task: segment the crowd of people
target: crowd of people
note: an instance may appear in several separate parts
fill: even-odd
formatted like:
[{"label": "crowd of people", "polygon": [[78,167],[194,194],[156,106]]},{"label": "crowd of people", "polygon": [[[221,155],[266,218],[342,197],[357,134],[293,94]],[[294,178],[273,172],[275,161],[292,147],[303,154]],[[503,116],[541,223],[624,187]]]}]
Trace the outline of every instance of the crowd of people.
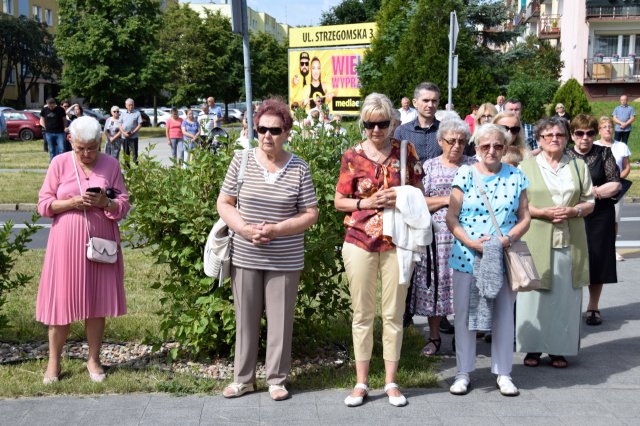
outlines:
[{"label": "crowd of people", "polygon": [[[584,323],[595,327],[603,322],[598,306],[604,284],[617,282],[615,242],[622,183],[629,172],[629,148],[614,136],[613,125],[628,133],[634,115],[624,101],[611,118],[579,114],[571,120],[559,103],[555,115],[532,124],[522,122],[522,101],[498,97],[497,102],[474,105],[472,115],[463,120],[454,114],[436,119],[440,98],[439,86],[424,81],[415,88],[411,108],[406,97],[397,110],[386,95],[372,92],[362,101],[360,113],[361,140],[344,151],[334,197],[335,208],[344,214],[345,238],[341,250],[352,310],[352,334],[357,384],[343,402],[350,407],[362,405],[368,397],[377,297],[379,293],[386,395],[391,406],[408,404],[396,381],[404,332],[414,314],[428,317],[429,334],[421,354],[430,357],[440,353],[442,322],[453,316],[457,373],[449,391],[456,396],[468,393],[475,365],[477,335],[491,334],[491,370],[501,395],[515,396],[520,393],[511,376],[514,340],[518,351],[525,353],[524,366],[537,367],[546,353],[554,368],[566,368],[579,351],[583,288],[588,286],[589,296]],[[238,151],[229,165],[217,202],[217,211],[233,233],[231,278],[236,318],[234,381],[223,389],[223,397],[234,398],[255,391],[262,312],[266,312],[266,379],[273,401],[290,398],[287,381],[291,366],[292,333],[298,285],[304,265],[304,232],[318,221],[317,199],[307,162],[287,150],[287,141],[297,124],[289,106],[278,98],[266,99],[253,115],[258,145]],[[65,110],[48,101],[47,139],[54,154],[39,196],[38,210],[42,216],[54,217],[38,294],[37,319],[49,326],[50,357],[43,383],[54,383],[60,375],[60,353],[72,321],[84,320],[89,344],[88,373],[93,382],[106,379],[98,356],[106,318],[126,313],[118,222],[130,208],[117,157],[121,146],[137,161],[137,134],[141,121],[128,98],[124,114],[114,105],[103,131],[93,118],[79,116],[71,124],[50,121],[63,119]],[[211,97],[201,121],[190,109],[182,120],[174,108],[165,133],[174,158],[187,158],[196,140],[217,125],[219,110]],[[520,238],[528,243],[543,286],[540,290],[517,294],[507,283],[502,251]],[[86,258],[86,238],[92,236],[114,240],[118,248],[114,263],[99,263]],[[57,155],[58,135],[69,130],[73,151]],[[104,133],[107,143],[104,155],[98,150]],[[311,86],[320,78],[312,73]]]}]

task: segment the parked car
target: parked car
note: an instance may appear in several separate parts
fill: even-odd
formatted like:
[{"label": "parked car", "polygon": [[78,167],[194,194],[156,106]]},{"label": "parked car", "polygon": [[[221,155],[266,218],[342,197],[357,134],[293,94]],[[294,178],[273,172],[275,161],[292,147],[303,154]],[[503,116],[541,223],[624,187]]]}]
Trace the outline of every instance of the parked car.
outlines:
[{"label": "parked car", "polygon": [[153,124],[154,127],[159,127],[163,128],[166,127],[166,123],[171,116],[169,112],[165,110],[158,108],[157,111],[157,124],[155,123],[154,118],[154,112],[153,108],[141,108],[140,111],[145,113],[149,118],[149,122]]},{"label": "parked car", "polygon": [[0,107],[0,112],[5,111],[13,110],[15,109],[11,107],[1,106]]},{"label": "parked car", "polygon": [[245,114],[240,109],[234,108],[229,108],[228,111],[228,122],[241,122],[243,118],[243,114]]},{"label": "parked car", "polygon": [[40,118],[33,113],[28,111],[5,110],[1,112],[4,116],[7,124],[8,136],[13,139],[19,139],[23,141],[30,141],[36,139],[41,139],[43,136],[42,128],[40,125]]},{"label": "parked car", "polygon": [[[92,117],[99,121],[100,125],[104,126],[106,121],[106,117],[99,112],[97,112],[87,107],[83,107],[83,113],[84,115]],[[73,108],[75,104],[67,108],[66,112],[69,117],[73,117]]]}]

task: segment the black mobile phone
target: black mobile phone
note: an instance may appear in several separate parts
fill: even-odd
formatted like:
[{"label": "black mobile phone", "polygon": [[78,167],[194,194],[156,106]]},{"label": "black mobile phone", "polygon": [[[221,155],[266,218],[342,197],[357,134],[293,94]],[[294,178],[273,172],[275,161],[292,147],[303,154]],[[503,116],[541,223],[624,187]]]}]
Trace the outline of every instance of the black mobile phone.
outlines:
[{"label": "black mobile phone", "polygon": [[86,192],[99,193],[101,192],[101,188],[99,187],[89,187],[91,188],[87,188]]}]

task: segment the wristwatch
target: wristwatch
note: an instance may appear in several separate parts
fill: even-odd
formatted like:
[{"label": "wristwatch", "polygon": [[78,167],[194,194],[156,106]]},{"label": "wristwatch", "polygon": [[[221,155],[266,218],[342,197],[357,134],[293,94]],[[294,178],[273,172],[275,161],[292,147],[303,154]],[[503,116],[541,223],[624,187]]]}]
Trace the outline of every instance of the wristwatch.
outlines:
[{"label": "wristwatch", "polygon": [[508,238],[509,242],[509,246],[511,246],[513,242],[513,237],[509,234],[504,235]]},{"label": "wristwatch", "polygon": [[576,210],[577,210],[577,214],[576,217],[582,217],[582,208],[578,206],[575,206]]},{"label": "wristwatch", "polygon": [[108,201],[106,207],[105,205],[105,209],[106,209],[110,208],[113,203],[113,201],[109,198],[107,198]]}]

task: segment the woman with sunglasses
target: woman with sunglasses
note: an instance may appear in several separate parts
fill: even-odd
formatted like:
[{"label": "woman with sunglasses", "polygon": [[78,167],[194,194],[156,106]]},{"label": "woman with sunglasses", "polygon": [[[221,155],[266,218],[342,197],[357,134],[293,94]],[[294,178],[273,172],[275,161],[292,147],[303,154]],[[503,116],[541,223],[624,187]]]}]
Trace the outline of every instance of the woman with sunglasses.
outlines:
[{"label": "woman with sunglasses", "polygon": [[[367,138],[348,150],[343,154],[334,203],[337,210],[347,213],[344,223],[347,228],[342,253],[349,285],[353,315],[352,330],[357,384],[344,402],[349,408],[362,405],[369,392],[368,375],[373,345],[373,331],[376,312],[376,286],[378,274],[381,278],[382,345],[385,370],[385,390],[393,406],[404,406],[407,402],[395,382],[403,337],[403,316],[408,285],[399,285],[399,269],[396,248],[389,237],[383,236],[383,209],[396,207],[396,192],[392,188],[401,185],[400,156],[401,141],[392,138],[393,130],[399,122],[400,115],[386,95],[373,93],[366,97],[362,105],[360,117]],[[406,184],[422,188],[423,170],[414,147],[410,142],[407,147]]]},{"label": "woman with sunglasses", "polygon": [[[542,290],[518,294],[516,310],[516,351],[528,353],[524,359],[524,366],[538,367],[542,353],[549,354],[551,365],[556,368],[564,368],[568,365],[565,356],[576,356],[580,345],[580,322],[582,299],[582,287],[589,284],[589,271],[587,241],[584,217],[590,214],[594,207],[593,189],[588,167],[581,159],[572,159],[565,150],[568,136],[564,120],[557,118],[547,118],[539,121],[534,128],[534,135],[541,150],[539,154],[522,162],[520,166],[531,182],[528,192],[529,208],[532,218],[530,232],[522,239],[527,242],[542,283]],[[591,128],[590,122],[578,118],[578,130],[584,127]]]},{"label": "woman with sunglasses", "polygon": [[465,148],[464,154],[468,156],[472,156],[476,155],[475,145],[475,140],[474,135],[476,130],[480,128],[484,124],[491,123],[494,118],[498,113],[496,107],[491,103],[484,103],[478,107],[474,117],[475,121],[474,128],[471,139]]},{"label": "woman with sunglasses", "polygon": [[243,183],[238,194],[238,176],[243,156],[247,150],[236,153],[229,167],[217,201],[219,215],[235,233],[233,237],[231,278],[234,298],[236,325],[236,336],[234,366],[234,382],[223,389],[223,396],[227,398],[237,397],[256,390],[256,366],[258,355],[262,312],[267,311],[266,379],[271,399],[278,401],[289,398],[289,393],[285,386],[291,365],[292,332],[298,284],[304,264],[304,231],[317,222],[318,214],[317,201],[308,165],[300,158],[284,149],[293,122],[287,105],[279,99],[267,99],[260,106],[254,121],[257,125],[258,148],[249,149]]},{"label": "woman with sunglasses", "polygon": [[510,136],[505,152],[502,158],[502,162],[517,167],[522,160],[530,156],[530,151],[527,146],[524,139],[520,121],[516,115],[512,112],[503,112],[495,116],[492,122],[506,130]]},{"label": "woman with sunglasses", "polygon": [[[461,166],[454,177],[446,220],[447,226],[455,238],[449,263],[453,270],[453,298],[455,317],[456,361],[457,373],[449,391],[456,396],[468,393],[470,374],[475,368],[476,348],[476,335],[478,331],[492,331],[491,355],[492,359],[492,373],[497,375],[497,385],[502,395],[515,397],[520,392],[511,379],[514,328],[513,313],[516,294],[510,287],[506,279],[502,258],[502,249],[521,238],[528,229],[530,221],[526,189],[529,183],[523,172],[501,161],[510,137],[503,128],[492,124],[484,124],[476,131],[477,151],[481,161],[474,165]],[[489,200],[502,236],[498,235],[482,195],[483,190]],[[478,292],[479,283],[488,283],[494,297],[485,299]]]},{"label": "woman with sunglasses", "polygon": [[429,330],[429,337],[421,353],[424,357],[438,354],[441,345],[440,326],[441,319],[454,313],[453,304],[452,271],[448,263],[454,241],[454,237],[447,228],[445,219],[448,208],[453,179],[460,166],[473,164],[477,162],[476,158],[462,155],[471,134],[466,123],[458,118],[441,121],[437,134],[438,144],[443,152],[441,156],[425,161],[423,184],[427,203],[432,216],[434,232],[434,244],[428,248],[428,253],[421,256],[421,261],[417,263],[411,286],[412,295],[409,309],[412,315],[428,316]]},{"label": "woman with sunglasses", "polygon": [[611,149],[593,143],[598,132],[598,123],[595,117],[581,113],[571,121],[571,135],[575,145],[569,152],[569,156],[582,159],[589,167],[595,199],[595,207],[593,213],[585,218],[589,255],[590,282],[589,287],[589,300],[586,311],[586,324],[593,326],[600,325],[602,321],[599,309],[599,300],[603,287],[603,283],[617,283],[615,248],[615,200],[611,199],[621,190],[620,173]]},{"label": "woman with sunglasses", "polygon": [[107,118],[104,127],[104,133],[106,141],[105,146],[105,154],[109,155],[119,160],[119,155],[121,147],[121,135],[120,126],[121,122],[120,117],[120,111],[118,106],[115,105],[111,107],[111,116]]}]

